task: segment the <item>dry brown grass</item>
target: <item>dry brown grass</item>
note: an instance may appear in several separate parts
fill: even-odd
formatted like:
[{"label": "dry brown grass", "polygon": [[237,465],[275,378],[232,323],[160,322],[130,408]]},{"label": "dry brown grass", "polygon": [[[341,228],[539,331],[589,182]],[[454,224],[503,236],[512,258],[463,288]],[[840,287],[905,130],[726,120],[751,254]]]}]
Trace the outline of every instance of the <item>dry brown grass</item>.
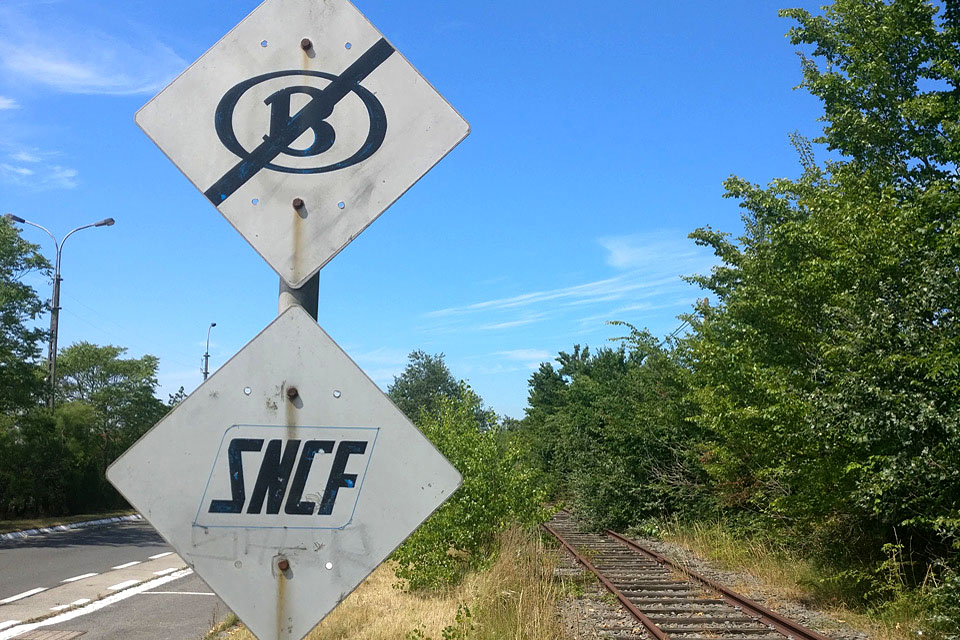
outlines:
[{"label": "dry brown grass", "polygon": [[[697,556],[711,560],[722,569],[749,574],[758,580],[765,591],[776,594],[769,603],[776,607],[776,599],[799,602],[823,612],[836,621],[862,631],[874,640],[916,640],[921,629],[920,612],[907,597],[880,612],[855,611],[843,604],[843,592],[838,584],[828,589],[824,584],[831,584],[823,570],[811,561],[796,556],[781,548],[777,548],[765,542],[747,539],[735,535],[720,522],[708,525],[671,526],[661,533],[664,540],[690,549]],[[743,585],[731,585],[736,590],[747,593],[750,587]]]},{"label": "dry brown grass", "polygon": [[813,583],[818,577],[815,567],[807,561],[791,557],[786,553],[764,542],[740,538],[734,535],[720,524],[707,525],[695,524],[691,526],[669,528],[663,534],[664,540],[688,548],[698,556],[708,558],[725,569],[749,574],[783,598],[810,603],[814,598],[807,585]]},{"label": "dry brown grass", "polygon": [[[487,570],[470,575],[460,586],[439,594],[410,593],[393,588],[396,581],[391,565],[385,564],[378,569],[308,636],[308,640],[400,640],[416,629],[421,629],[425,637],[440,640],[443,628],[454,624],[459,604],[469,606],[474,629],[468,637],[472,640],[554,640],[561,637],[556,605],[559,591],[553,579],[554,557],[547,553],[536,533],[512,530],[503,535],[499,557]],[[228,635],[233,640],[254,640],[254,636],[241,626]]]}]

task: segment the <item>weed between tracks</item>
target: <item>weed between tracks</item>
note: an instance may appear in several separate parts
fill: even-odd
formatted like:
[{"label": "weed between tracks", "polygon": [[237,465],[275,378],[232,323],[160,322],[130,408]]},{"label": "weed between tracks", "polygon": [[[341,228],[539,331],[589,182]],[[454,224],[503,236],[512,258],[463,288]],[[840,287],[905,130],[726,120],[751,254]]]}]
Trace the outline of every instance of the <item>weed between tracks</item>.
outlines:
[{"label": "weed between tracks", "polygon": [[[536,532],[510,530],[502,536],[500,552],[495,562],[486,570],[469,575],[460,586],[442,593],[413,593],[393,588],[397,581],[391,565],[385,564],[376,571],[308,636],[308,640],[443,640],[555,640],[562,637],[556,606],[561,590],[553,579],[555,564],[554,557],[546,551]],[[230,640],[254,640],[254,636],[241,626],[229,634]]]}]

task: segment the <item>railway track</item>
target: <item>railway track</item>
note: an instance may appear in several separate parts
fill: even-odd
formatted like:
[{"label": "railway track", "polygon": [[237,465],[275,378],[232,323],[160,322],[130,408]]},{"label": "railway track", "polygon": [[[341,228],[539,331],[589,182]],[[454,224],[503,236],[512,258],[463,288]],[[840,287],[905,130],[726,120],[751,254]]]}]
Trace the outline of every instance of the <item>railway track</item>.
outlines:
[{"label": "railway track", "polygon": [[581,531],[575,518],[569,512],[560,512],[543,528],[556,537],[577,562],[596,575],[603,584],[637,620],[648,633],[658,640],[794,640],[830,640],[826,637],[800,625],[614,532],[590,533]]}]

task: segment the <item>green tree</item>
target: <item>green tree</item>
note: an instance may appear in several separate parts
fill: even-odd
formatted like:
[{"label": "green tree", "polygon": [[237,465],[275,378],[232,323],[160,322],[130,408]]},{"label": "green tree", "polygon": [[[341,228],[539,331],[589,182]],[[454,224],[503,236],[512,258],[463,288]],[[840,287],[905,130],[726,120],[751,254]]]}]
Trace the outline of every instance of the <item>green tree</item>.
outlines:
[{"label": "green tree", "polygon": [[708,227],[691,234],[698,243],[712,247],[723,263],[709,275],[694,279],[713,293],[713,304],[700,303],[688,351],[699,423],[707,435],[707,465],[723,503],[759,515],[771,526],[806,544],[826,543],[837,559],[861,567],[864,574],[883,569],[885,545],[903,544],[921,558],[957,564],[960,545],[960,330],[957,326],[960,193],[957,188],[958,66],[958,4],[948,1],[942,14],[937,5],[919,0],[837,0],[817,16],[798,8],[780,12],[798,23],[789,33],[793,44],[813,47],[801,55],[805,87],[824,102],[824,143],[844,156],[818,167],[809,143],[795,137],[804,172],[798,180],[777,179],[764,188],[737,177],[726,181],[727,196],[741,200],[745,233],[735,240]]},{"label": "green tree", "polygon": [[0,219],[0,413],[22,410],[36,403],[43,393],[43,372],[37,362],[46,332],[30,324],[46,310],[46,306],[34,289],[22,281],[27,275],[35,273],[45,274],[49,272],[49,264],[37,251],[38,247],[23,240],[14,226],[5,219]]},{"label": "green tree", "polygon": [[514,524],[533,525],[544,519],[543,503],[545,496],[532,469],[525,464],[522,450],[508,434],[483,426],[496,423],[496,417],[489,413],[480,421],[477,414],[483,412],[481,399],[465,384],[459,383],[457,395],[437,397],[435,412],[421,412],[416,424],[436,447],[463,475],[463,484],[393,555],[396,564],[396,575],[412,589],[438,589],[458,582],[468,570],[479,568],[495,554],[498,534]]},{"label": "green tree", "polygon": [[960,293],[956,264],[960,253],[960,199],[953,189],[934,187],[907,198],[900,189],[848,165],[835,164],[828,173],[810,167],[799,181],[777,180],[766,189],[735,178],[727,182],[728,195],[742,200],[746,233],[736,241],[706,228],[692,235],[701,243],[712,247],[725,263],[711,275],[696,279],[714,294],[715,305],[701,304],[695,334],[689,344],[699,425],[710,435],[708,467],[726,504],[760,513],[781,528],[793,529],[799,539],[829,541],[839,557],[881,562],[883,544],[906,540],[916,552],[935,558],[960,541],[960,329],[956,317]]},{"label": "green tree", "polygon": [[[62,350],[58,362],[60,376],[58,394],[61,403],[55,415],[55,427],[70,450],[74,473],[83,477],[82,485],[89,494],[89,502],[102,506],[118,504],[118,497],[105,478],[106,467],[170,410],[170,406],[156,397],[158,359],[151,355],[135,358],[123,358],[126,348],[109,345],[100,346],[85,342],[78,342]],[[78,501],[73,500],[68,503],[74,508]]]},{"label": "green tree", "polygon": [[59,382],[58,395],[61,402],[84,402],[94,407],[100,417],[99,425],[103,432],[116,438],[122,443],[130,443],[162,417],[170,408],[156,397],[158,358],[148,354],[138,358],[122,358],[128,349],[111,345],[101,346],[81,341],[62,350],[58,359]]},{"label": "green tree", "polygon": [[561,413],[566,403],[566,395],[568,388],[568,380],[550,363],[541,363],[538,370],[531,375],[529,382],[528,402],[521,428],[524,444],[536,467],[551,473],[547,476],[552,479],[553,491],[558,491],[561,484],[560,480],[569,469],[561,464],[560,448],[561,444],[560,432],[554,418]]},{"label": "green tree", "polygon": [[417,420],[421,411],[436,415],[442,398],[453,398],[459,395],[459,385],[444,361],[444,354],[430,355],[421,350],[410,352],[408,357],[409,362],[403,373],[395,377],[387,392],[392,401],[412,420]]},{"label": "green tree", "polygon": [[625,323],[615,323],[630,329],[617,349],[604,348],[594,351],[576,345],[571,353],[558,354],[559,370],[546,363],[530,377],[529,405],[521,434],[532,459],[554,480],[553,490],[562,496],[572,498],[577,512],[597,526],[622,528],[665,516],[691,514],[703,501],[705,479],[697,457],[699,437],[691,420],[692,406],[687,398],[688,371],[683,367],[676,351],[663,345],[648,333]]},{"label": "green tree", "polygon": [[[465,382],[455,380],[445,362],[443,353],[432,355],[427,354],[420,349],[409,354],[409,363],[402,374],[394,377],[394,382],[388,389],[387,395],[407,416],[412,421],[416,422],[421,412],[437,415],[442,399],[459,397],[461,385]],[[497,426],[496,422],[487,422],[492,416],[495,420],[495,415],[484,408],[482,400],[477,404],[475,417],[482,429],[489,429]]]},{"label": "green tree", "polygon": [[957,133],[960,128],[960,5],[953,0],[946,0],[943,11],[929,0],[835,0],[820,16],[801,9],[785,9],[779,13],[798,22],[788,33],[793,45],[812,45],[812,53],[800,53],[803,72],[803,87],[823,101],[825,128],[821,141],[859,165],[893,182],[903,180],[916,185],[956,177],[960,152]]}]

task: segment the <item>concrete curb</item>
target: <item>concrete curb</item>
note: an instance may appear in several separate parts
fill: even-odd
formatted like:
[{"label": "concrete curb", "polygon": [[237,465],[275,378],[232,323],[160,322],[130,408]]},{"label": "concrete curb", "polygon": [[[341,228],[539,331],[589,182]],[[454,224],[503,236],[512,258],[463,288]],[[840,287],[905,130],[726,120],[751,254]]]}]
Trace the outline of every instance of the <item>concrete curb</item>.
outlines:
[{"label": "concrete curb", "polygon": [[72,523],[52,526],[5,533],[0,534],[0,540],[9,540],[50,533],[75,529],[109,524],[127,521],[141,520],[142,516],[138,514],[115,517],[96,520]]}]

